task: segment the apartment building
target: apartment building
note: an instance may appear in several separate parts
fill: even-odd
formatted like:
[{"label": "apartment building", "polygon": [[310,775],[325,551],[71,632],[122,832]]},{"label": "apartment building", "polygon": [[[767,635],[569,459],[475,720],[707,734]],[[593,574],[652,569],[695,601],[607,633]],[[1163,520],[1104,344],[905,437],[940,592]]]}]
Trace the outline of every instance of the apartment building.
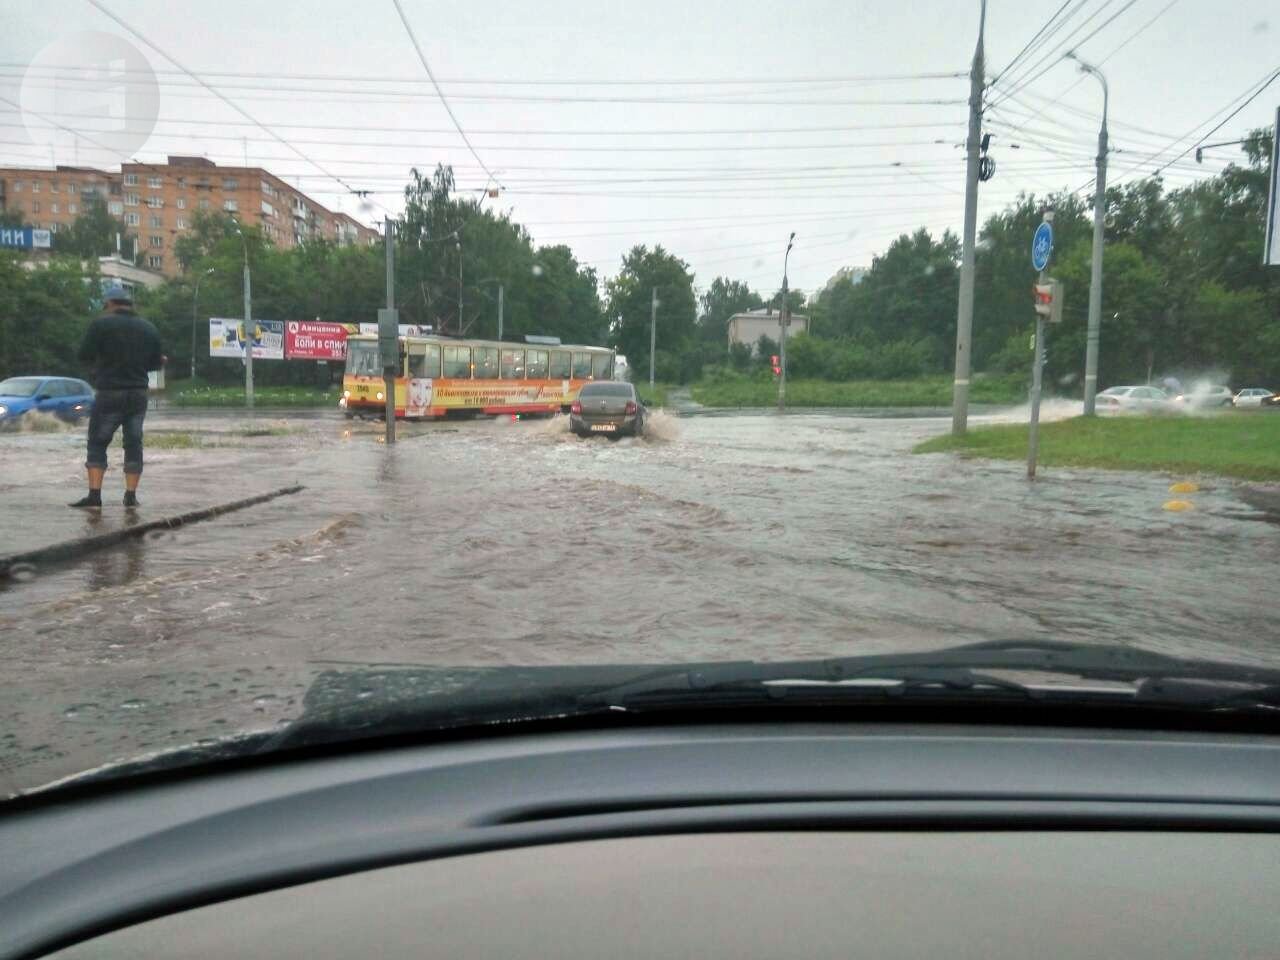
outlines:
[{"label": "apartment building", "polygon": [[119,214],[124,210],[120,203],[120,176],[93,168],[60,165],[54,168],[0,168],[0,210],[20,213],[30,225],[56,232],[67,228],[74,222],[84,205],[94,196],[101,196]]},{"label": "apartment building", "polygon": [[261,167],[221,166],[203,157],[169,156],[166,163],[125,163],[119,173],[59,166],[51,170],[0,168],[0,209],[20,211],[27,223],[57,231],[73,222],[83,200],[68,202],[70,197],[83,197],[85,188],[102,192],[112,216],[118,216],[139,239],[142,264],[171,277],[181,273],[181,266],[174,252],[174,242],[189,229],[196,211],[225,212],[250,225],[256,225],[278,247],[287,249],[316,238],[342,244],[378,242],[378,233],[344,213],[332,211]]}]

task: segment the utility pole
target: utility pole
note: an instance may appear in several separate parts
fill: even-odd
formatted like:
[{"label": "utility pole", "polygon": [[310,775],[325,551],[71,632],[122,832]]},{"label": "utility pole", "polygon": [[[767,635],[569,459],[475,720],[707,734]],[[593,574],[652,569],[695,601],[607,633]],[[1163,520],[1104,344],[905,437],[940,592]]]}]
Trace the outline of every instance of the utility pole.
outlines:
[{"label": "utility pole", "polygon": [[193,310],[191,353],[190,374],[193,381],[196,376],[196,363],[198,311],[198,294],[202,279],[214,272],[214,268],[211,267],[197,275],[193,296]]},{"label": "utility pole", "polygon": [[655,386],[655,361],[656,339],[656,316],[658,304],[657,289],[655,286],[652,290],[651,311],[651,324],[649,378],[649,385],[651,389]]},{"label": "utility pole", "polygon": [[[1040,411],[1042,394],[1042,379],[1044,355],[1045,324],[1043,315],[1037,311],[1034,348],[1033,369],[1033,378],[1031,390],[1027,475],[1029,480],[1035,480],[1038,456]],[[1045,283],[1045,272],[1041,270],[1038,276],[1039,284]]]},{"label": "utility pole", "polygon": [[1096,160],[1096,173],[1092,256],[1084,385],[1084,416],[1094,415],[1097,386],[1097,372],[1103,280],[1103,260],[1105,237],[1106,179],[1108,140],[1107,121],[1109,94],[1107,82],[1100,70],[1082,60],[1072,51],[1065,55],[1076,60],[1082,73],[1090,74],[1098,79],[1103,89],[1103,112],[1098,137],[1098,150]]},{"label": "utility pole", "polygon": [[971,337],[974,306],[975,258],[979,161],[984,83],[984,40],[986,0],[982,0],[978,37],[970,73],[969,119],[966,147],[966,179],[962,258],[958,303],[956,348],[953,393],[953,412],[952,434],[959,437],[966,432],[971,364]]},{"label": "utility pole", "polygon": [[379,339],[383,365],[385,408],[385,442],[389,445],[395,444],[395,391],[399,360],[398,341],[398,315],[395,308],[394,285],[394,229],[392,220],[389,214],[384,220],[386,287],[386,309],[379,312]]},{"label": "utility pole", "polygon": [[254,405],[253,378],[253,347],[255,336],[251,310],[251,281],[247,240],[239,223],[233,220],[234,227],[242,242],[244,256],[243,265],[243,301],[245,344],[245,385],[246,407],[252,409]]},{"label": "utility pole", "polygon": [[780,371],[778,397],[778,410],[782,412],[785,408],[786,378],[786,354],[785,350],[788,324],[788,267],[789,255],[796,235],[794,231],[790,234],[784,258],[784,273],[782,283],[782,288],[780,312],[779,365]]},{"label": "utility pole", "polygon": [[500,283],[498,287],[498,341],[502,341],[503,337],[504,319],[504,285]]},{"label": "utility pole", "polygon": [[461,235],[459,234],[456,244],[456,248],[459,260],[458,279],[458,335],[462,335],[464,330],[463,303],[463,270],[462,247]]}]

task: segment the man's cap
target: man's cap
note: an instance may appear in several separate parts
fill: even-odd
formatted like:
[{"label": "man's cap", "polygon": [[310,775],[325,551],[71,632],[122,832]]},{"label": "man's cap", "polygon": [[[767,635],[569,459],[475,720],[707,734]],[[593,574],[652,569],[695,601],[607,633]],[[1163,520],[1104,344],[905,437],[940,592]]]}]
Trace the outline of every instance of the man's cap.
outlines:
[{"label": "man's cap", "polygon": [[111,302],[133,303],[133,296],[131,292],[123,286],[119,284],[112,284],[104,291],[104,301]]}]

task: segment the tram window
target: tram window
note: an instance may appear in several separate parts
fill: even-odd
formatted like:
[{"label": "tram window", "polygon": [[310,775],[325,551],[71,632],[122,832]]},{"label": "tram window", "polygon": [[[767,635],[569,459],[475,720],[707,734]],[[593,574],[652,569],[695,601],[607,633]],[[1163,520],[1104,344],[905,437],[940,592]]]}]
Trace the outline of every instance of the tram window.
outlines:
[{"label": "tram window", "polygon": [[440,347],[436,344],[415,344],[410,349],[408,365],[408,374],[410,378],[418,379],[437,378],[440,374]]},{"label": "tram window", "polygon": [[498,347],[476,347],[472,349],[473,379],[496,379],[498,375]]},{"label": "tram window", "polygon": [[570,377],[571,369],[570,356],[569,352],[555,351],[550,353],[550,360],[549,377],[552,379],[566,379]]},{"label": "tram window", "polygon": [[612,355],[606,353],[592,354],[592,375],[594,379],[599,380],[609,379]]},{"label": "tram window", "polygon": [[446,346],[443,348],[444,366],[444,377],[466,379],[470,378],[471,370],[470,347]]},{"label": "tram window", "polygon": [[546,379],[548,375],[548,351],[528,350],[527,355],[526,378],[531,379]]},{"label": "tram window", "polygon": [[526,353],[522,350],[513,350],[503,349],[501,353],[501,378],[506,379],[522,379],[525,375],[525,368],[524,361]]},{"label": "tram window", "polygon": [[580,353],[576,352],[572,354],[573,360],[572,375],[574,379],[588,379],[591,375],[591,354],[584,352]]}]

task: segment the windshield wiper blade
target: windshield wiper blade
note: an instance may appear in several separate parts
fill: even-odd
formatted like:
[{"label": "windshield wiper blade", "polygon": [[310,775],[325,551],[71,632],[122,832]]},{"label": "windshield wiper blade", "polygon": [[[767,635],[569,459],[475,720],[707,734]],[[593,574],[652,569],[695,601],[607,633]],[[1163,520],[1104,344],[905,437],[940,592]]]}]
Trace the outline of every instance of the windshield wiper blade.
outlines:
[{"label": "windshield wiper blade", "polygon": [[[637,706],[641,701],[678,697],[685,700],[714,699],[717,694],[769,693],[774,699],[787,695],[789,685],[805,683],[844,688],[846,697],[865,693],[869,687],[856,681],[884,681],[884,693],[971,693],[978,689],[1039,699],[1085,695],[1184,704],[1249,700],[1249,687],[1280,687],[1280,670],[1177,657],[1120,645],[1094,645],[1039,641],[995,641],[909,654],[878,654],[791,661],[744,661],[698,664],[656,670],[614,686],[594,691],[579,698],[583,705]],[[976,671],[1047,674],[1130,685],[1109,690],[1060,687],[1060,694],[1048,688]],[[1171,680],[1197,681],[1196,687],[1169,686]]]}]

